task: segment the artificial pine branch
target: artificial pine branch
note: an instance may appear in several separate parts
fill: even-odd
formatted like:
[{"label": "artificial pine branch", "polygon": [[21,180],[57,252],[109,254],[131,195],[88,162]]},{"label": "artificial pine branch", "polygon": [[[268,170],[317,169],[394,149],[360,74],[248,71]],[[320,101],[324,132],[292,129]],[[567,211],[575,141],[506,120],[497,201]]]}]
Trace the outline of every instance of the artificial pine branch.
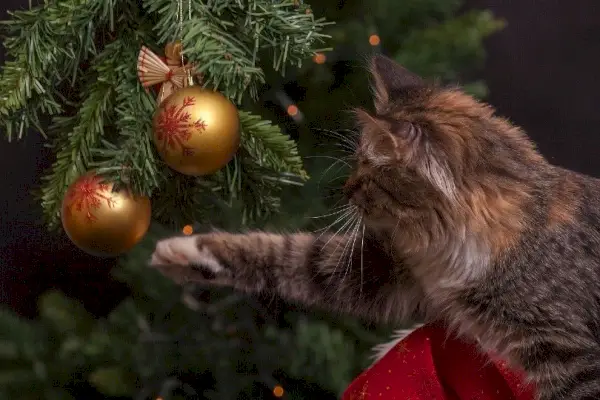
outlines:
[{"label": "artificial pine branch", "polygon": [[228,164],[223,173],[215,175],[209,181],[216,184],[208,189],[212,192],[217,193],[219,198],[225,199],[230,208],[236,206],[240,214],[240,225],[244,226],[253,222],[264,221],[274,214],[280,207],[280,193],[283,185],[301,185],[309,177],[304,169],[302,160],[298,153],[295,142],[286,135],[282,133],[280,127],[247,112],[239,111],[242,142],[241,148],[234,160]]},{"label": "artificial pine branch", "polygon": [[[40,114],[45,113],[51,115],[61,113],[62,107],[50,92],[44,86],[43,80],[37,79],[27,68],[26,56],[23,52],[14,60],[5,63],[0,80],[0,93],[4,93],[0,98],[0,127],[4,129],[9,142],[15,137],[21,139],[26,131],[31,127],[37,129],[43,136],[47,137],[40,121]],[[32,99],[34,95],[38,95]]]},{"label": "artificial pine branch", "polygon": [[495,19],[492,13],[488,11],[472,11],[438,24],[433,24],[423,28],[414,30],[403,40],[400,53],[397,58],[400,63],[413,70],[418,71],[421,75],[438,77],[447,81],[453,81],[459,78],[458,72],[455,66],[464,64],[465,60],[472,60],[471,62],[482,62],[484,55],[484,49],[481,45],[482,41],[491,34],[501,29],[504,25],[503,21]]},{"label": "artificial pine branch", "polygon": [[264,83],[264,68],[261,64],[260,52],[267,50],[269,58],[273,59],[273,68],[284,73],[286,65],[300,66],[302,61],[320,50],[316,46],[329,36],[320,33],[327,24],[323,19],[315,19],[307,6],[303,5],[296,6],[291,0],[274,3],[269,1],[217,1],[205,2],[195,1],[191,3],[193,17],[189,20],[187,5],[183,9],[183,26],[179,25],[177,3],[171,0],[144,0],[144,5],[149,13],[156,13],[160,16],[155,24],[159,43],[182,39],[186,56],[197,65],[198,71],[205,74],[205,84],[217,88],[239,104],[246,93],[256,100],[259,85]]},{"label": "artificial pine branch", "polygon": [[74,180],[88,169],[92,160],[91,150],[98,145],[107,125],[110,121],[115,101],[115,90],[117,83],[114,71],[118,69],[121,61],[126,55],[127,48],[122,41],[115,41],[106,46],[98,56],[95,63],[87,77],[89,81],[94,81],[89,87],[89,91],[84,99],[80,104],[77,113],[72,116],[63,116],[54,118],[52,130],[61,133],[53,146],[57,151],[56,159],[52,166],[50,173],[43,178],[44,183],[41,190],[42,205],[51,228],[57,225],[60,215],[60,209],[63,197],[68,187]]},{"label": "artificial pine branch", "polygon": [[156,108],[156,101],[152,94],[144,90],[137,80],[137,53],[141,44],[136,40],[128,40],[124,38],[118,41],[124,48],[117,65],[113,65],[106,73],[115,76],[113,85],[116,95],[113,116],[116,120],[114,127],[114,134],[112,140],[103,140],[93,151],[95,161],[88,166],[100,173],[115,181],[119,181],[128,185],[134,192],[150,196],[154,190],[160,186],[167,167],[163,165],[155,151],[151,138],[152,118]]},{"label": "artificial pine branch", "polygon": [[291,174],[295,174],[304,179],[308,178],[303,168],[303,163],[301,158],[298,153],[295,142],[286,135],[282,133],[280,127],[247,112],[239,112],[242,135],[242,145],[249,155],[261,166],[277,172],[282,172]]},{"label": "artificial pine branch", "polygon": [[303,61],[309,58],[317,52],[329,50],[315,47],[330,36],[320,33],[324,27],[331,24],[322,18],[315,18],[309,6],[297,1],[289,1],[262,3],[254,2],[246,10],[239,8],[235,8],[231,11],[241,23],[237,26],[245,33],[247,38],[254,38],[253,42],[254,47],[253,58],[257,58],[259,49],[272,50],[273,69],[285,75],[286,65],[301,67]]},{"label": "artificial pine branch", "polygon": [[58,87],[64,81],[69,79],[74,82],[79,72],[81,61],[95,52],[94,40],[97,28],[105,24],[113,25],[114,2],[110,0],[79,0],[73,1],[57,0],[23,11],[12,12],[10,20],[1,22],[7,37],[4,43],[7,55],[13,59],[4,65],[0,79],[0,127],[4,128],[10,141],[15,133],[19,139],[29,127],[34,127],[43,134],[44,130],[40,121],[42,115],[59,115],[62,111],[59,98]]},{"label": "artificial pine branch", "polygon": [[[6,95],[0,99],[0,120],[9,136],[20,135],[31,125],[43,133],[42,116],[52,117],[53,145],[57,152],[57,158],[41,189],[42,206],[51,227],[57,226],[62,199],[67,188],[79,175],[92,168],[116,182],[130,186],[134,192],[159,198],[154,214],[156,218],[192,222],[189,218],[205,216],[205,212],[214,203],[231,207],[237,203],[246,221],[272,214],[279,206],[278,193],[282,184],[297,184],[306,178],[294,143],[283,136],[278,128],[242,112],[243,153],[221,172],[202,179],[179,177],[167,168],[158,157],[151,139],[151,119],[156,107],[155,100],[140,87],[136,71],[136,57],[142,42],[154,48],[179,38],[183,40],[186,56],[205,75],[204,84],[221,91],[238,104],[246,93],[254,97],[264,80],[264,66],[260,59],[266,49],[274,60],[274,68],[283,71],[286,65],[299,65],[301,60],[317,50],[312,47],[325,38],[321,31],[326,24],[314,18],[304,5],[297,7],[290,1],[278,3],[249,1],[191,2],[191,11],[184,1],[183,26],[179,21],[177,2],[170,0],[145,0],[141,9],[138,2],[128,1],[117,5],[111,0],[59,0],[27,10],[13,13],[12,19],[4,24],[10,37],[6,42],[8,53],[15,59],[4,66],[0,87]],[[180,216],[172,216],[176,209]],[[242,190],[252,190],[250,195]]]}]

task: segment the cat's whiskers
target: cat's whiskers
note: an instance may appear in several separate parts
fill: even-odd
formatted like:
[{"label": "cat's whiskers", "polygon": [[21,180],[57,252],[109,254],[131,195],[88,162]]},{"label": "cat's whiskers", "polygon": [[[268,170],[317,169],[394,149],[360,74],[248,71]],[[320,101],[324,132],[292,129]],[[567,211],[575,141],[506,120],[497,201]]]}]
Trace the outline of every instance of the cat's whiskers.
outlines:
[{"label": "cat's whiskers", "polygon": [[[351,228],[357,217],[358,217],[354,206],[352,206],[347,217],[348,218],[344,224],[333,234],[332,234],[330,238],[321,248],[325,249],[333,239],[339,236],[345,236]],[[336,253],[339,247],[340,243],[339,242],[331,253],[332,255]]]},{"label": "cat's whiskers", "polygon": [[[322,129],[320,129],[317,131],[329,134],[330,136],[339,140],[341,144],[343,144],[348,147],[348,151],[354,152],[356,147],[358,136],[359,138],[359,133],[356,131],[346,129],[346,130],[335,131]],[[342,132],[350,133],[350,135],[343,135]]]},{"label": "cat's whiskers", "polygon": [[327,184],[330,184],[336,181],[336,180],[343,179],[345,182],[348,178],[348,175],[346,174],[347,175],[342,175],[333,177],[333,178],[328,181],[327,180]]},{"label": "cat's whiskers", "polygon": [[363,217],[359,215],[359,219],[357,220],[355,228],[353,230],[353,234],[348,238],[348,243],[352,242],[350,249],[349,257],[347,265],[345,269],[345,272],[340,284],[343,283],[347,276],[348,272],[352,270],[353,266],[353,260],[354,262],[353,256],[355,249],[356,242],[358,235],[361,230],[360,228],[363,224]]},{"label": "cat's whiskers", "polygon": [[[309,159],[325,159],[334,160],[335,162],[330,166],[327,168],[329,169],[333,166],[337,165],[337,163],[342,163],[346,165],[346,166],[350,168],[351,166],[352,165],[348,162],[350,161],[348,156],[344,157],[338,157],[326,155],[321,155],[317,156],[307,156],[304,158]],[[325,174],[327,170],[323,173]]]},{"label": "cat's whiskers", "polygon": [[[346,198],[344,197],[340,197],[333,206],[333,209],[337,208],[339,203],[346,200]],[[329,196],[325,196],[325,198],[329,198],[328,199],[333,197],[333,195]],[[354,207],[356,207],[355,204]]]},{"label": "cat's whiskers", "polygon": [[350,155],[348,156],[352,156],[354,155],[356,151],[357,144],[356,142],[341,136],[335,138],[341,139],[337,142],[333,144],[338,148],[344,153]]},{"label": "cat's whiskers", "polygon": [[360,264],[361,262],[360,269],[360,286],[359,288],[360,292],[359,297],[362,297],[362,293],[364,281],[364,250],[364,246],[365,230],[366,226],[363,220],[362,227],[361,245]]},{"label": "cat's whiskers", "polygon": [[321,236],[339,223],[344,222],[345,222],[346,218],[350,218],[352,215],[354,211],[352,207],[348,207],[339,217],[330,224],[327,226],[323,228],[315,230],[313,233],[316,233],[321,232],[321,235],[314,240],[319,240]]},{"label": "cat's whiskers", "polygon": [[325,218],[327,217],[339,214],[346,211],[353,206],[349,204],[346,204],[339,207],[334,208],[332,212],[325,214],[317,216],[312,216],[308,218],[315,219]]},{"label": "cat's whiskers", "polygon": [[[336,232],[332,233],[329,239],[324,244],[320,246],[322,252],[326,252],[325,250],[332,240],[339,237],[338,235],[344,235],[350,228],[358,215],[356,206],[350,204],[346,204],[339,207],[342,214],[338,216],[336,220],[324,228],[316,231],[313,233],[322,232],[314,239],[313,243],[318,241],[326,232],[329,233],[331,228],[336,225],[341,223],[341,225]],[[339,243],[333,251],[327,251],[330,257],[336,252],[339,245]],[[333,277],[333,272],[329,278]],[[335,211],[333,214],[336,215]]]},{"label": "cat's whiskers", "polygon": [[341,142],[340,143],[336,143],[336,147],[338,147],[343,153],[347,154],[348,159],[349,158],[353,158],[355,156],[356,148],[345,143]]},{"label": "cat's whiskers", "polygon": [[[352,257],[357,235],[359,231],[362,220],[362,216],[358,212],[353,220],[352,226],[346,232],[352,232],[348,237],[345,244],[341,254],[336,265],[334,269],[334,273],[342,264],[348,264],[344,270],[344,275],[338,284],[338,289],[337,287],[336,293],[341,289],[348,272],[349,268],[351,268],[352,262]],[[348,250],[350,250],[349,257],[346,261],[346,255]]]},{"label": "cat's whiskers", "polygon": [[[347,161],[342,158],[337,158],[329,156],[326,157],[331,158],[335,160],[337,160],[333,163],[322,173],[318,183],[319,188],[323,180],[331,170],[334,167],[339,164],[341,165],[338,168],[335,172],[337,174],[340,170],[342,167],[352,168],[351,164]],[[336,177],[329,181],[327,182],[329,183],[334,179],[340,178],[337,175]]]},{"label": "cat's whiskers", "polygon": [[[338,223],[343,221],[343,223],[337,231],[333,233],[326,243],[321,246],[322,249],[326,249],[330,242],[339,235],[345,235],[348,231],[351,226],[357,215],[356,207],[351,205],[346,212],[324,230],[315,240],[316,241],[320,239],[324,233],[328,231],[334,225]],[[339,242],[335,248],[330,254],[334,255],[339,246]],[[335,273],[335,269],[334,271],[331,276]]]},{"label": "cat's whiskers", "polygon": [[[349,232],[353,230],[360,218],[359,214],[354,212],[354,214],[345,225],[344,233],[336,233],[328,242],[332,240],[336,236],[341,235],[338,237],[346,237]],[[328,279],[328,288],[331,284],[331,281],[336,275],[340,263],[344,258],[348,244],[351,240],[351,235],[344,244],[344,246],[336,264]],[[331,253],[330,257],[336,255],[340,246],[344,242],[340,240],[335,247]]]},{"label": "cat's whiskers", "polygon": [[390,251],[392,254],[392,256],[396,247],[397,246],[394,246],[395,241],[395,237],[398,231],[398,229],[400,225],[401,220],[399,217],[395,226],[393,231],[392,231],[390,243],[392,244]]}]

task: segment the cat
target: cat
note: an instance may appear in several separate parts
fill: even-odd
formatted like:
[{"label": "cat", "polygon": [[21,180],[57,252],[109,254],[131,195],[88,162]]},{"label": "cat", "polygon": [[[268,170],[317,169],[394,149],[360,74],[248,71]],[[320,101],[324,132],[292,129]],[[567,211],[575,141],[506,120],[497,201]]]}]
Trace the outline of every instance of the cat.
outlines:
[{"label": "cat", "polygon": [[305,233],[279,234],[257,231],[241,234],[218,232],[159,240],[149,263],[176,281],[209,281],[248,292],[273,292],[287,299],[377,321],[442,320],[451,332],[477,340],[481,348],[524,370],[536,387],[538,400],[569,400],[600,399],[600,180],[549,164],[522,130],[499,116],[491,106],[477,100],[455,87],[446,87],[426,81],[385,56],[376,55],[369,64],[373,82],[374,111],[355,110],[359,134],[355,152],[356,167],[342,189],[349,201],[350,233]]}]

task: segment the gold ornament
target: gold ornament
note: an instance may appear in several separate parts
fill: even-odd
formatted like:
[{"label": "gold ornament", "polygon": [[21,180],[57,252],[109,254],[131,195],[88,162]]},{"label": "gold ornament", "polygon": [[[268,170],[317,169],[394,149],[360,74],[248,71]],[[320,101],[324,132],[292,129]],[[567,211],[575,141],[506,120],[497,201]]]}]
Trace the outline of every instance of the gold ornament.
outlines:
[{"label": "gold ornament", "polygon": [[92,171],[78,178],[68,189],[62,203],[61,217],[63,228],[73,243],[83,250],[93,255],[102,256],[115,256],[129,250],[142,239],[149,227],[151,216],[151,206],[149,198],[144,196],[138,197],[133,195],[126,189],[113,192],[113,184],[105,181]]},{"label": "gold ornament", "polygon": [[213,173],[225,166],[234,156],[240,144],[240,122],[237,107],[220,93],[197,86],[189,86],[175,92],[161,103],[153,119],[154,142],[161,157],[169,167],[183,174],[197,176]]}]

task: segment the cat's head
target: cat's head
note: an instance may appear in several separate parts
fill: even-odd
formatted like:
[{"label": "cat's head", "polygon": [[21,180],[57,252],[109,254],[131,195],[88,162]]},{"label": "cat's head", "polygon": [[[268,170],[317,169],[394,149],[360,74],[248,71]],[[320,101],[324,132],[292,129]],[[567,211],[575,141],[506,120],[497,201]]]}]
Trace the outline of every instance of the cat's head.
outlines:
[{"label": "cat's head", "polygon": [[456,223],[485,212],[492,208],[501,208],[516,202],[516,197],[510,197],[531,179],[535,166],[544,162],[524,134],[505,120],[495,116],[492,108],[456,88],[448,88],[430,84],[385,56],[375,56],[371,63],[374,93],[375,113],[356,110],[360,133],[356,153],[357,167],[345,185],[345,191],[351,202],[361,210],[366,221],[393,226],[403,221],[418,225],[424,229],[444,229],[444,224]]}]

